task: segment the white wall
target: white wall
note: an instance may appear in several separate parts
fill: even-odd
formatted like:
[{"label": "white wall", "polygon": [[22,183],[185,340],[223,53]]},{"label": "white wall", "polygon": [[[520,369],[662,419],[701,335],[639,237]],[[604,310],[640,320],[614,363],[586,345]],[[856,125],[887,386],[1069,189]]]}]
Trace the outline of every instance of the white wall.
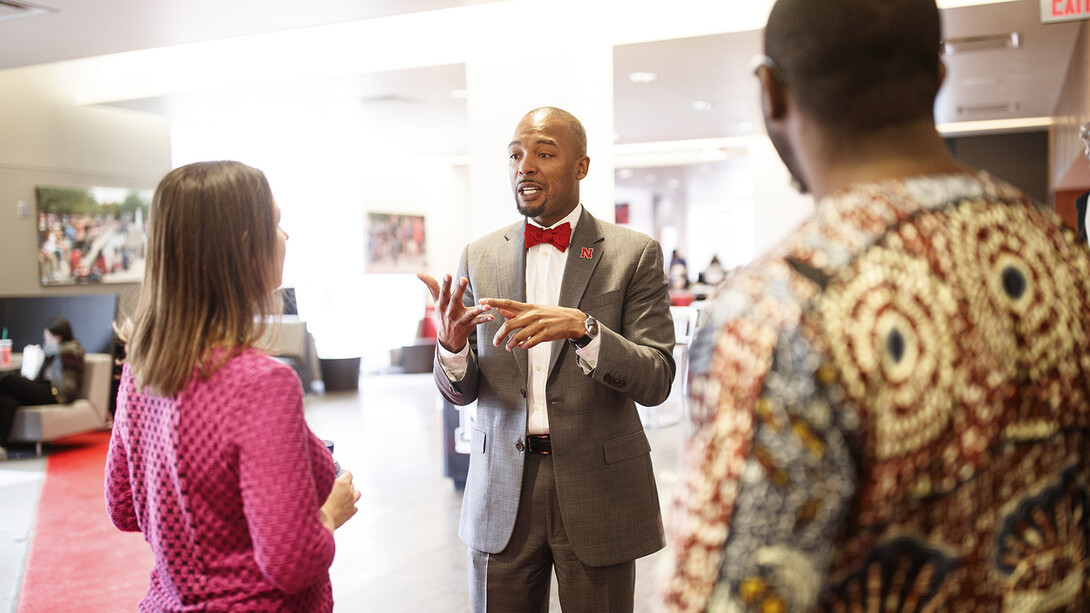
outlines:
[{"label": "white wall", "polygon": [[457,258],[469,232],[469,202],[465,167],[445,158],[431,158],[413,154],[399,147],[402,141],[357,106],[333,106],[300,110],[270,108],[256,114],[230,115],[177,124],[175,131],[175,160],[177,165],[204,159],[236,159],[265,171],[282,212],[282,226],[289,235],[283,285],[296,288],[300,317],[307,321],[321,357],[363,356],[365,369],[381,369],[389,364],[390,349],[413,344],[429,298],[424,285],[412,274],[365,274],[366,220],[368,212],[426,215],[425,239],[428,259],[424,271],[436,275],[456,270]]},{"label": "white wall", "polygon": [[800,194],[791,184],[789,174],[769,139],[755,139],[749,150],[753,171],[755,214],[754,251],[757,256],[771,250],[815,211],[812,196]]},{"label": "white wall", "polygon": [[[756,137],[743,147],[736,148],[730,157],[720,163],[721,171],[702,173],[703,164],[693,164],[687,171],[679,190],[664,190],[655,186],[641,187],[617,187],[617,201],[632,203],[633,226],[659,239],[667,258],[676,247],[687,262],[690,280],[694,282],[715,254],[726,269],[745,264],[771,249],[814,212],[812,198],[797,193],[791,186],[789,174],[767,138]],[[643,217],[648,209],[652,215],[648,218]]]},{"label": "white wall", "polygon": [[628,204],[629,214],[629,222],[624,226],[651,236],[655,236],[654,209],[654,200],[651,191],[618,185],[614,189],[614,199],[617,204]]}]

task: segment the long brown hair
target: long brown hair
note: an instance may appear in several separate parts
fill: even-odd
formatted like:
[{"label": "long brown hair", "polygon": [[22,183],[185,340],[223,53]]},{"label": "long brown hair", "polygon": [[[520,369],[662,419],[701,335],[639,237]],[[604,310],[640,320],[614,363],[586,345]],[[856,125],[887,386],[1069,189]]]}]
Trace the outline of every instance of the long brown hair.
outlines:
[{"label": "long brown hair", "polygon": [[197,367],[201,376],[209,376],[235,354],[253,344],[265,331],[265,318],[278,311],[275,293],[277,268],[275,260],[277,223],[271,190],[264,173],[239,162],[219,161],[189,164],[167,173],[155,192],[149,216],[146,268],[137,310],[122,335],[127,341],[127,355],[138,387],[158,395],[172,396],[185,388]]}]

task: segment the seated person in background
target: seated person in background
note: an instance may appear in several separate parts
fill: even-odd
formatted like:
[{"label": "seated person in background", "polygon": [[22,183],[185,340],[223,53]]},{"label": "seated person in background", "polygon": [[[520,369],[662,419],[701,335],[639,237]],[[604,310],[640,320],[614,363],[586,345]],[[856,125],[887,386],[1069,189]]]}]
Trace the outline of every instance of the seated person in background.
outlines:
[{"label": "seated person in background", "polygon": [[134,319],[120,331],[127,347],[106,467],[106,507],[114,525],[124,531],[142,531],[154,554],[155,565],[140,610],[265,611],[328,612],[334,607],[329,572],[335,549],[333,531],[354,515],[359,496],[347,471],[338,479],[330,452],[305,423],[302,385],[293,370],[253,348],[269,315],[281,309],[273,293],[281,283],[287,236],[279,227],[280,213],[263,172],[237,162],[204,162],[177,167],[160,182],[150,207],[146,273]]},{"label": "seated person in background", "polygon": [[1090,611],[1090,558],[1087,547],[1090,480],[1090,250],[1052,213],[1007,183],[956,162],[934,127],[933,105],[945,72],[939,57],[940,15],[934,0],[778,0],[770,13],[757,72],[768,135],[797,182],[815,195],[816,213],[770,253],[728,276],[690,352],[689,384],[693,430],[672,531],[674,568],[663,603],[671,611]]},{"label": "seated person in background", "polygon": [[713,255],[707,267],[703,272],[703,279],[706,284],[714,287],[719,285],[725,277],[725,272],[717,255]]},{"label": "seated person in background", "polygon": [[48,321],[43,332],[44,342],[42,348],[46,358],[33,380],[18,373],[0,374],[0,460],[7,459],[6,445],[16,411],[20,406],[66,403],[76,399],[82,386],[84,367],[84,348],[73,336],[71,325],[66,318],[58,316]]},{"label": "seated person in background", "polygon": [[[1088,237],[1086,220],[1088,207],[1087,204],[1090,197],[1090,190],[1077,197],[1076,202],[1077,226],[1079,237],[1084,241],[1090,240]],[[1083,153],[1087,160],[1090,160],[1090,121],[1081,125],[1079,137],[1083,145]]]}]

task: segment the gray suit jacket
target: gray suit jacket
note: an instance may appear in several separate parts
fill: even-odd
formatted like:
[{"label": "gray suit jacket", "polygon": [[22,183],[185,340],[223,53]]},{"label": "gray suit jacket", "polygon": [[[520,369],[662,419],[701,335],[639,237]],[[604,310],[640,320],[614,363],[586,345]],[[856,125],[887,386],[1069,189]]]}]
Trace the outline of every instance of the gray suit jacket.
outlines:
[{"label": "gray suit jacket", "polygon": [[[583,374],[576,361],[575,348],[565,341],[554,341],[546,390],[557,494],[564,524],[576,554],[588,566],[604,566],[629,561],[654,552],[665,545],[650,448],[634,402],[654,407],[668,396],[676,369],[672,356],[674,331],[660,245],[648,236],[595,219],[584,209],[569,246],[559,305],[578,308],[599,320],[601,344],[597,368],[589,375]],[[459,382],[450,382],[436,359],[433,372],[442,395],[458,406],[477,400],[477,420],[471,436],[470,462],[458,535],[472,548],[489,553],[504,551],[512,533],[520,496],[525,455],[527,350],[517,348],[510,352],[490,344],[503,319],[482,324],[469,340],[470,352],[466,374]],[[526,301],[523,221],[470,243],[464,251],[457,275],[470,279],[463,301],[467,306],[489,297]]]}]

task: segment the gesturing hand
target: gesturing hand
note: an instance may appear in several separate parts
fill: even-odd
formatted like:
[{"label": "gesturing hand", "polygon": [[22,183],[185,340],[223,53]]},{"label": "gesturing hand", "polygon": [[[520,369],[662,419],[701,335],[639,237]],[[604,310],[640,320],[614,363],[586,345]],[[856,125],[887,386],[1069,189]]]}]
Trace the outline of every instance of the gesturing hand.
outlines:
[{"label": "gesturing hand", "polygon": [[443,348],[454,353],[461,351],[476,326],[493,319],[492,315],[487,313],[491,307],[484,305],[468,308],[463,305],[463,296],[469,280],[462,276],[452,293],[451,287],[452,279],[450,274],[444,275],[442,285],[433,277],[425,273],[418,273],[417,277],[427,286],[434,302],[438,321],[437,338]]},{"label": "gesturing hand", "polygon": [[513,334],[504,347],[509,351],[518,346],[529,349],[543,342],[565,339],[581,338],[586,332],[585,324],[586,316],[581,310],[564,307],[527,304],[511,300],[487,298],[480,300],[482,304],[495,308],[506,320],[500,327],[493,339],[493,345],[498,346],[508,334]]}]

